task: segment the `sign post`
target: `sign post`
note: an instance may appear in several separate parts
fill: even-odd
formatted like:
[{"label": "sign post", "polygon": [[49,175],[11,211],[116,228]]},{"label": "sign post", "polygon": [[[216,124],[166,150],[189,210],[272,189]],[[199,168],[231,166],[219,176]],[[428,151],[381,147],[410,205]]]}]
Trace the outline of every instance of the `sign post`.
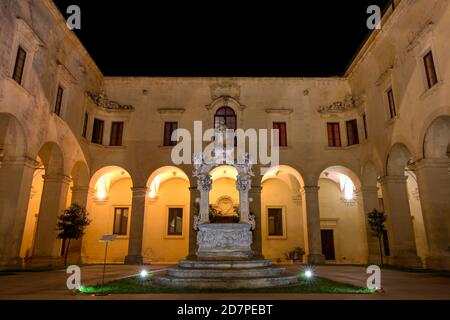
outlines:
[{"label": "sign post", "polygon": [[102,280],[101,289],[101,293],[94,294],[97,296],[103,296],[108,295],[103,292],[104,284],[104,282],[106,266],[107,253],[108,247],[108,243],[115,240],[117,236],[118,235],[104,235],[100,238],[99,242],[103,242],[106,244],[105,247],[104,265],[103,268]]}]

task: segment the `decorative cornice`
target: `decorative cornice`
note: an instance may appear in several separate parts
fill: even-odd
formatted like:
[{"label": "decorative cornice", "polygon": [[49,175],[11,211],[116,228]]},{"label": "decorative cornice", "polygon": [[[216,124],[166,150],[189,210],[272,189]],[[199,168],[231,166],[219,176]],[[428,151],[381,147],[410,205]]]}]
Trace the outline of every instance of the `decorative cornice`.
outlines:
[{"label": "decorative cornice", "polygon": [[376,81],[376,85],[379,86],[385,82],[391,75],[393,70],[393,65],[390,65],[378,78]]},{"label": "decorative cornice", "polygon": [[186,111],[185,110],[184,108],[160,108],[156,110],[158,111],[158,113],[166,115],[167,114],[182,114]]},{"label": "decorative cornice", "polygon": [[320,106],[317,111],[322,114],[335,114],[344,113],[356,109],[365,101],[366,97],[364,94],[359,96],[346,95],[342,101],[337,101],[333,103],[330,105],[324,106]]},{"label": "decorative cornice", "polygon": [[435,25],[432,21],[428,20],[417,33],[412,35],[408,45],[407,48],[407,53],[415,49],[420,42],[424,35],[428,33],[433,31]]},{"label": "decorative cornice", "polygon": [[285,115],[293,113],[293,109],[281,108],[269,108],[264,111],[269,114],[280,114]]},{"label": "decorative cornice", "polygon": [[95,93],[88,91],[86,93],[97,106],[101,108],[105,109],[109,111],[134,111],[134,107],[131,105],[124,105],[117,103],[119,102],[109,100],[105,92],[106,91],[103,91],[99,93]]}]

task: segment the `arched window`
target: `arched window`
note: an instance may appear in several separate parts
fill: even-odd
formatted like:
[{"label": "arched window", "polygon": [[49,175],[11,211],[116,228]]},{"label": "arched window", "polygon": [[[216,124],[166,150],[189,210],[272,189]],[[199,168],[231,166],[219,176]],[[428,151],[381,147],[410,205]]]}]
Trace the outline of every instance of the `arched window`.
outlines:
[{"label": "arched window", "polygon": [[233,109],[229,107],[222,107],[217,110],[215,115],[214,122],[215,127],[217,127],[222,121],[226,125],[227,129],[231,129],[236,130],[237,126],[236,115]]}]

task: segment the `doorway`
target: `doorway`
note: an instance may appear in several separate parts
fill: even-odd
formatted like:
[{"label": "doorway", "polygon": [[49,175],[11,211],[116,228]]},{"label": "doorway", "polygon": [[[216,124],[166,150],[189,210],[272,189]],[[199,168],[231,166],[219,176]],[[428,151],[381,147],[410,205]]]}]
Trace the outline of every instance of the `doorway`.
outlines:
[{"label": "doorway", "polygon": [[335,260],[335,255],[334,238],[334,234],[333,230],[321,230],[321,231],[322,253],[327,261],[330,260]]}]

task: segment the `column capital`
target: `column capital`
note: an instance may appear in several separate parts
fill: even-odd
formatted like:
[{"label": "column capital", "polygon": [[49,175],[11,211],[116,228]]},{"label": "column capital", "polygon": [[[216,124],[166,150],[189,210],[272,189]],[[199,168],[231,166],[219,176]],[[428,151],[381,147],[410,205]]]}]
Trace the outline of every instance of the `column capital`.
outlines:
[{"label": "column capital", "polygon": [[132,193],[132,197],[134,198],[145,197],[147,195],[148,189],[147,187],[131,187]]},{"label": "column capital", "polygon": [[408,178],[407,176],[393,175],[387,175],[389,176],[384,176],[379,179],[380,184],[384,184],[401,183],[406,183],[406,182]]},{"label": "column capital", "polygon": [[370,193],[378,193],[378,187],[374,186],[368,187],[370,186],[363,186],[361,187],[356,189],[355,193],[359,194]]},{"label": "column capital", "polygon": [[301,194],[303,195],[309,193],[318,193],[320,188],[319,186],[304,186],[301,190]]},{"label": "column capital", "polygon": [[435,168],[448,169],[448,168],[450,164],[450,159],[448,158],[424,158],[414,163],[414,167],[416,170],[420,170],[426,168]]},{"label": "column capital", "polygon": [[72,180],[69,176],[65,175],[53,175],[45,174],[44,176],[43,174],[44,183],[51,182],[55,183],[59,183],[70,184],[70,183]]}]

